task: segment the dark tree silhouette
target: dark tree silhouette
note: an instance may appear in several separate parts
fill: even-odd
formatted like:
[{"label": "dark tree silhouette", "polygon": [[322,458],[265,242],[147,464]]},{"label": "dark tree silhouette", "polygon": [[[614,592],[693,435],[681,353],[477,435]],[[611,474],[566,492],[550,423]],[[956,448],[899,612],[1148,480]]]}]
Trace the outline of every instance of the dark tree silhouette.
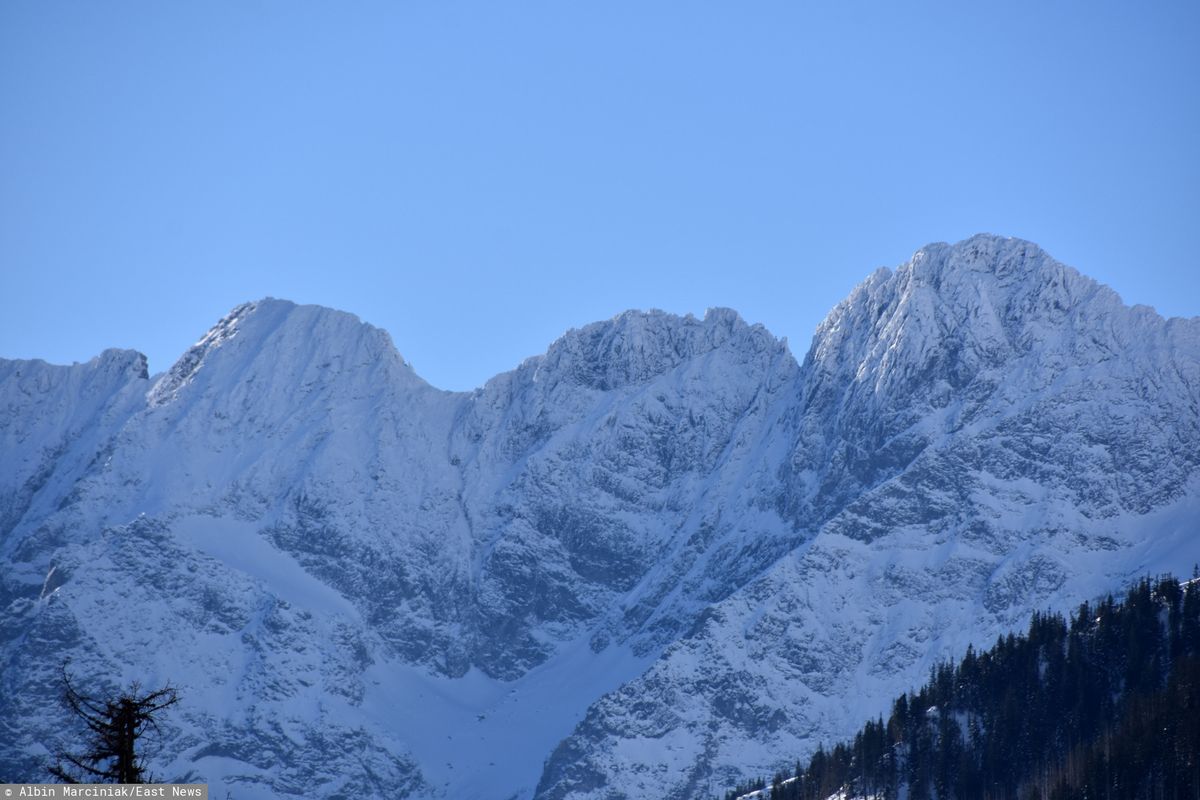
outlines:
[{"label": "dark tree silhouette", "polygon": [[85,750],[77,753],[61,751],[56,754],[56,763],[48,769],[54,777],[65,783],[107,783],[138,784],[148,782],[140,746],[142,738],[150,730],[158,731],[157,715],[179,701],[177,690],[169,685],[144,694],[139,684],[134,683],[114,697],[98,699],[81,694],[72,684],[64,664],[62,669],[63,701],[69,710],[85,724],[87,731]]}]

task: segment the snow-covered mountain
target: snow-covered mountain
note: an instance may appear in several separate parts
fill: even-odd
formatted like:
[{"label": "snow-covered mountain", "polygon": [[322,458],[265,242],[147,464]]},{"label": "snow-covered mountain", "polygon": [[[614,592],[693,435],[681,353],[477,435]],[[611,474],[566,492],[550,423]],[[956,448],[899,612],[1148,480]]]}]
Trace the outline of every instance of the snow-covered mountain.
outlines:
[{"label": "snow-covered mountain", "polygon": [[81,366],[0,360],[0,778],[28,779],[70,726],[55,702],[63,659],[83,685],[175,682],[183,697],[154,767],[164,777],[210,781],[216,797],[335,796],[542,798],[695,797],[778,767],[855,728],[941,659],[1024,623],[1032,609],[1061,608],[1150,571],[1188,572],[1200,553],[1200,319],[1163,321],[1021,241],[981,235],[955,245],[929,245],[896,271],[876,271],[822,323],[802,364],[781,341],[725,309],[697,318],[638,311],[567,333],[546,351],[472,393],[443,393],[419,379],[383,332],[341,312],[269,299],[235,308],[163,375],[150,378],[139,353],[112,350]]}]

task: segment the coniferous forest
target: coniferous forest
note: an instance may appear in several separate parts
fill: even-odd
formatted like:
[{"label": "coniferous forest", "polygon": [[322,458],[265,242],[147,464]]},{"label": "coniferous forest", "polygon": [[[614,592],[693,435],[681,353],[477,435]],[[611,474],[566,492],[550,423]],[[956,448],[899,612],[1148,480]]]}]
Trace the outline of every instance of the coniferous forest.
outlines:
[{"label": "coniferous forest", "polygon": [[1068,619],[1056,614],[1035,614],[1026,634],[1002,637],[985,653],[969,649],[958,665],[946,663],[933,670],[925,687],[895,699],[889,719],[868,722],[852,740],[818,752],[791,775],[778,774],[771,783],[757,781],[727,793],[727,800],[761,787],[769,800],[824,800],[834,795],[915,800],[1108,800],[1200,798],[1200,580],[1143,579],[1119,602],[1110,596],[1096,605],[1082,604]]}]

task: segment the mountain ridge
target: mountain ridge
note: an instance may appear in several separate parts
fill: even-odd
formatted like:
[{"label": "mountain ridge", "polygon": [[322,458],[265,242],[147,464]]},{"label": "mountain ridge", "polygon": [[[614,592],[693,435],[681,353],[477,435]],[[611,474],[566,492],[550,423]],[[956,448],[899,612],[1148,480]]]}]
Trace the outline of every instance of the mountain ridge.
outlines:
[{"label": "mountain ridge", "polygon": [[[43,393],[65,409],[47,417],[9,374],[43,368],[0,361],[0,440],[18,456],[0,476],[0,550],[12,567],[0,574],[2,681],[21,690],[0,712],[15,720],[53,692],[52,652],[94,658],[90,679],[181,671],[194,696],[173,739],[176,773],[205,774],[251,798],[309,781],[331,795],[341,776],[374,793],[371,775],[387,775],[414,797],[473,796],[560,798],[682,797],[762,771],[862,722],[855,716],[967,640],[1023,623],[1027,610],[1120,583],[1133,564],[1150,565],[1197,550],[1181,530],[1200,496],[1200,318],[1176,323],[1135,307],[1024,241],[981,235],[953,245],[929,245],[897,270],[877,270],[823,321],[801,362],[783,341],[725,308],[698,317],[636,311],[566,332],[546,350],[470,392],[443,392],[418,377],[385,332],[343,312],[269,299],[236,307],[163,374],[149,378],[133,353],[45,374],[102,377],[102,400],[76,403],[77,383],[45,381]],[[0,766],[32,765],[41,742],[58,735],[49,720],[7,730]],[[140,662],[112,643],[169,642],[169,631],[190,631],[189,658]],[[383,701],[438,709],[411,721],[368,712]],[[328,763],[306,763],[332,735],[359,744],[333,747]],[[132,600],[113,588],[155,576]],[[531,731],[524,749],[503,732],[515,724]]]}]

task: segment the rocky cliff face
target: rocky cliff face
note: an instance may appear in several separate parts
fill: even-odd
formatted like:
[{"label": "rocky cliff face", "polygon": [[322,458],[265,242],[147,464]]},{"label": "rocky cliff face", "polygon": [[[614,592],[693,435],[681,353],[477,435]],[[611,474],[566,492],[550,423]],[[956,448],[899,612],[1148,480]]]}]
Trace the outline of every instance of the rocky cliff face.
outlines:
[{"label": "rocky cliff face", "polygon": [[565,334],[548,351],[472,393],[442,393],[417,378],[383,332],[340,312],[270,300],[236,308],[164,375],[149,380],[139,354],[112,350],[83,366],[0,361],[0,557],[0,682],[0,773],[24,776],[63,735],[54,682],[66,656],[82,682],[176,681],[185,699],[164,746],[160,774],[201,777],[239,797],[338,796],[350,791],[417,797],[692,797],[734,782],[742,769],[769,771],[856,727],[938,660],[1022,623],[1031,610],[1065,605],[1152,570],[1188,571],[1200,555],[1194,524],[1200,517],[1200,320],[1164,320],[1053,260],[1030,243],[981,235],[955,245],[930,245],[897,271],[878,270],[828,316],[801,364],[769,333],[722,309],[697,318],[633,312]]}]

